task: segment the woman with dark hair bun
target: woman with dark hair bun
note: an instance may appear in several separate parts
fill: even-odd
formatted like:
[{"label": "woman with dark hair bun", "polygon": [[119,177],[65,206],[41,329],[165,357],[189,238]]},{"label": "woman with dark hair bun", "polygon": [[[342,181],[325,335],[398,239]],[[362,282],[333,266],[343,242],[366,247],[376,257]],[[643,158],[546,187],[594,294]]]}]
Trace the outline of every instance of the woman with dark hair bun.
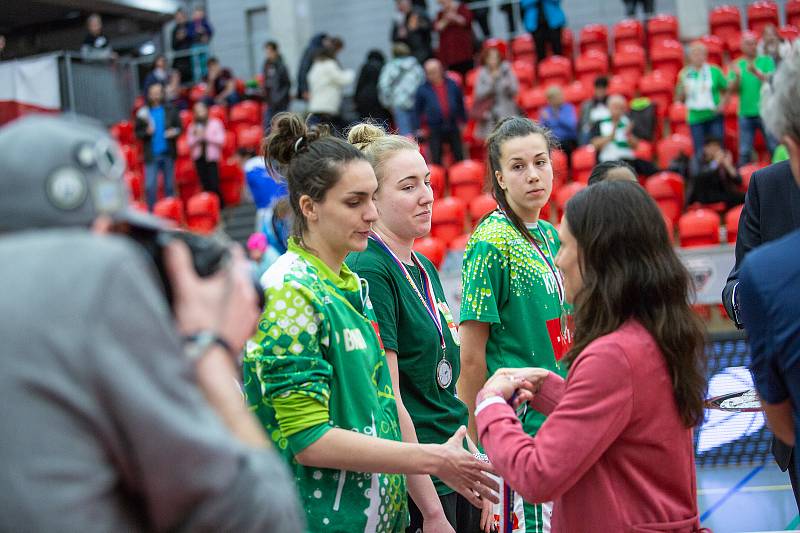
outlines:
[{"label": "woman with dark hair bun", "polygon": [[[668,531],[686,533],[699,531],[692,429],[703,420],[706,387],[703,326],[690,309],[691,277],[674,252],[656,204],[640,186],[629,182],[605,181],[586,188],[569,200],[560,229],[561,248],[555,262],[563,273],[567,300],[574,304],[575,328],[574,344],[564,360],[570,367],[566,380],[544,368],[500,369],[479,392],[476,417],[482,443],[496,470],[529,501],[554,501],[552,532]],[[533,409],[548,415],[547,422],[533,438],[525,434],[509,401],[516,390],[518,402],[528,402]]]},{"label": "woman with dark hair bun", "polygon": [[625,181],[638,182],[635,169],[629,164],[622,160],[601,162],[594,166],[588,179],[588,184],[591,185],[604,181]]},{"label": "woman with dark hair bun", "polygon": [[287,250],[261,278],[267,302],[255,336],[248,343],[244,366],[244,384],[247,398],[274,443],[292,468],[306,512],[307,531],[354,532],[402,532],[408,521],[406,474],[433,474],[467,497],[474,505],[482,505],[482,497],[497,501],[491,489],[497,485],[484,473],[490,468],[462,448],[465,431],[463,425],[444,445],[402,443],[395,396],[367,285],[343,263],[348,253],[365,250],[377,214],[373,199],[378,184],[371,165],[357,148],[317,127],[309,128],[296,114],[282,113],[274,117],[270,136],[264,141],[265,160],[279,164],[288,184],[289,201],[294,214],[294,229]]}]

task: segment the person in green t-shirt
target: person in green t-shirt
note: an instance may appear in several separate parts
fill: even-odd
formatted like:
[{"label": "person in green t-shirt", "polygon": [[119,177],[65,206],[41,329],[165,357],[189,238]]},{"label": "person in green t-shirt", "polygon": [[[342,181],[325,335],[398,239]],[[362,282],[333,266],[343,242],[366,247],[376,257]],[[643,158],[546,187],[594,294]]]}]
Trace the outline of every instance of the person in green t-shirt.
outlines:
[{"label": "person in green t-shirt", "polygon": [[[474,416],[476,396],[488,377],[500,368],[536,366],[566,375],[558,360],[568,349],[570,334],[568,327],[562,278],[554,262],[560,243],[555,227],[539,218],[540,211],[547,204],[552,190],[553,172],[550,157],[551,144],[549,132],[529,119],[514,117],[501,121],[487,140],[491,183],[499,208],[482,220],[468,242],[462,267],[461,340],[462,374],[458,385],[459,395],[468,405],[470,412],[469,436],[478,442]],[[552,505],[526,505],[524,511],[527,531],[537,533],[544,531]],[[530,410],[521,418],[527,434],[534,435],[546,418]]]},{"label": "person in green t-shirt", "polygon": [[444,445],[403,443],[393,387],[367,285],[343,263],[348,253],[364,250],[377,213],[372,198],[378,186],[373,169],[357,148],[316,128],[309,129],[298,115],[286,113],[274,117],[271,135],[266,140],[265,157],[279,163],[287,180],[290,203],[294,213],[294,231],[287,250],[262,277],[267,302],[254,337],[248,342],[244,364],[244,384],[247,401],[294,472],[310,532],[394,532],[403,530],[408,522],[406,474],[434,474],[480,505],[482,497],[497,500],[491,489],[496,485],[485,473],[487,466],[463,449],[464,429],[460,429]]},{"label": "person in green t-shirt", "polygon": [[[351,127],[348,140],[362,151],[373,166],[379,186],[374,199],[379,214],[366,250],[348,255],[346,262],[351,269],[368,281],[396,395],[401,428],[406,440],[441,444],[469,420],[466,406],[456,395],[456,382],[460,373],[460,357],[457,327],[448,306],[436,269],[428,259],[412,250],[414,240],[430,233],[433,196],[430,184],[430,172],[417,144],[405,137],[387,134],[380,126],[364,123]],[[411,522],[406,532],[439,531],[477,532],[480,528],[481,511],[439,479],[416,476],[409,478],[409,503]]]},{"label": "person in green t-shirt", "polygon": [[729,75],[729,89],[733,94],[739,93],[739,151],[738,162],[739,166],[749,163],[752,157],[753,145],[756,131],[760,130],[766,141],[769,153],[773,153],[778,144],[774,137],[766,131],[760,116],[761,89],[764,82],[768,81],[775,70],[775,64],[773,58],[765,55],[757,56],[757,35],[751,32],[743,32],[741,39],[741,45],[743,57],[736,61],[731,67]]},{"label": "person in green t-shirt", "polygon": [[704,44],[698,41],[691,44],[687,55],[689,64],[680,71],[675,93],[676,100],[685,102],[687,109],[687,122],[689,126],[695,151],[695,158],[699,160],[702,154],[702,148],[709,137],[720,139],[724,138],[722,110],[726,100],[724,96],[727,85],[727,81],[722,71],[718,66],[707,63],[707,50]]}]

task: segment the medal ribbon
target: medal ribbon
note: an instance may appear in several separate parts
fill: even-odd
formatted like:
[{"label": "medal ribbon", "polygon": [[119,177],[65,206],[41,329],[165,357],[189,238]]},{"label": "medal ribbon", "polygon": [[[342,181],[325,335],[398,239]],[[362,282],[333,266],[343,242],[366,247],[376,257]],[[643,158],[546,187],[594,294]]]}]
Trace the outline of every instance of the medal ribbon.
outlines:
[{"label": "medal ribbon", "polygon": [[[556,282],[560,305],[563,307],[565,300],[563,281],[559,271],[548,261],[546,256],[528,228],[526,228],[526,234],[523,235],[528,242],[532,245],[537,254],[553,275]],[[537,227],[544,241],[548,251],[552,258],[552,252],[547,241],[547,238],[537,223]],[[510,218],[504,213],[504,214],[510,223]]]},{"label": "medal ribbon", "polygon": [[419,269],[423,282],[424,296],[420,291],[404,264],[380,237],[375,232],[371,232],[370,237],[384,252],[388,254],[397,265],[419,298],[437,329],[439,336],[444,358],[444,353],[446,346],[442,322],[437,308],[435,304],[435,295],[432,283],[426,271],[412,250],[411,256],[412,260]]}]

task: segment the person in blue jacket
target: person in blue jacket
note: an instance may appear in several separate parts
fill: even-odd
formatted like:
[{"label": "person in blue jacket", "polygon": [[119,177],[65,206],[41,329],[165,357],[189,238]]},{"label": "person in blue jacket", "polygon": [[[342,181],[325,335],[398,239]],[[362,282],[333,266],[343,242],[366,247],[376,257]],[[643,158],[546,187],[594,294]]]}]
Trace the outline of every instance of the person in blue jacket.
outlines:
[{"label": "person in blue jacket", "polygon": [[447,143],[451,150],[454,162],[464,160],[461,128],[467,119],[465,109],[463,93],[456,83],[444,74],[444,70],[440,61],[436,59],[429,59],[424,65],[426,80],[417,91],[415,102],[415,128],[422,137],[420,129],[424,121],[428,128],[428,142],[430,153],[430,161],[436,164],[442,164],[442,143]]},{"label": "person in blue jacket", "polygon": [[535,42],[537,57],[537,61],[543,60],[547,55],[546,43],[549,43],[554,55],[563,55],[563,50],[561,36],[562,30],[566,25],[566,17],[559,0],[520,0],[523,16],[523,23],[526,30],[532,34]]}]

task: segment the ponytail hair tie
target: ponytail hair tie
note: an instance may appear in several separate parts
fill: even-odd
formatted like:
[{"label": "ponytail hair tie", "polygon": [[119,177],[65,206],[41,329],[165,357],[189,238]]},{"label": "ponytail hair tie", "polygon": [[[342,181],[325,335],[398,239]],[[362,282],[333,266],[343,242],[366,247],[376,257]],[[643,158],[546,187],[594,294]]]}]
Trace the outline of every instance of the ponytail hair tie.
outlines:
[{"label": "ponytail hair tie", "polygon": [[302,141],[304,141],[304,137],[302,136],[300,136],[296,141],[294,145],[294,152],[297,153],[301,145]]}]

